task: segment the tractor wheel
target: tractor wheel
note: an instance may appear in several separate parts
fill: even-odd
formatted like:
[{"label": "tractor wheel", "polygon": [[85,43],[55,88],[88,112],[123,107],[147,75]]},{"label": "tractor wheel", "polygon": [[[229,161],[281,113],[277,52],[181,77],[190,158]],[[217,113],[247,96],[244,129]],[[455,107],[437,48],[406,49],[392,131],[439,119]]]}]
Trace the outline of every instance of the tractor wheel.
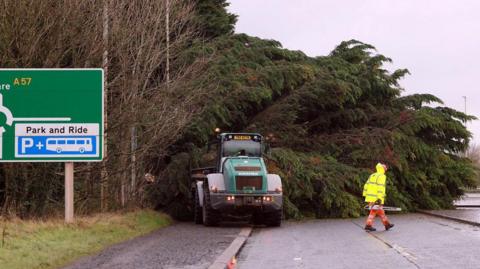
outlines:
[{"label": "tractor wheel", "polygon": [[218,212],[212,208],[211,203],[210,193],[207,188],[204,192],[204,200],[202,209],[203,217],[203,224],[206,226],[217,226],[219,221],[220,217]]},{"label": "tractor wheel", "polygon": [[202,224],[203,222],[203,216],[202,207],[200,206],[200,202],[199,198],[198,189],[196,186],[193,192],[194,202],[194,220],[195,224]]},{"label": "tractor wheel", "polygon": [[268,225],[266,226],[277,227],[281,226],[282,214],[282,210],[276,210],[278,211],[271,212],[265,215],[265,224]]}]

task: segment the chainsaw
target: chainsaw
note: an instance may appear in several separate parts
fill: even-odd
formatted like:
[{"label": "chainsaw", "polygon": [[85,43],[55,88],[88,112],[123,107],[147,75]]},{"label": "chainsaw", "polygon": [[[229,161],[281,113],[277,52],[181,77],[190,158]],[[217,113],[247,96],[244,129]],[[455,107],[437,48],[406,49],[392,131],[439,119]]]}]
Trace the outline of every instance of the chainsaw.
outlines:
[{"label": "chainsaw", "polygon": [[398,207],[394,207],[386,206],[381,207],[380,205],[376,205],[370,206],[368,205],[364,207],[364,209],[369,210],[376,210],[383,209],[385,211],[402,211],[402,209]]}]

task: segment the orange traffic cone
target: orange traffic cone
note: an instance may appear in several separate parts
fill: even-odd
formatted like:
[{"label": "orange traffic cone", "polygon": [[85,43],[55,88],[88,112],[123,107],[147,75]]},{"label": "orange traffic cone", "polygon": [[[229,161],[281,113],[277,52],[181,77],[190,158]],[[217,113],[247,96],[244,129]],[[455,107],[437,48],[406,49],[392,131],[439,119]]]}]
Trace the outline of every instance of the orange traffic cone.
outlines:
[{"label": "orange traffic cone", "polygon": [[227,265],[227,269],[234,269],[236,265],[237,261],[235,257],[233,257]]}]

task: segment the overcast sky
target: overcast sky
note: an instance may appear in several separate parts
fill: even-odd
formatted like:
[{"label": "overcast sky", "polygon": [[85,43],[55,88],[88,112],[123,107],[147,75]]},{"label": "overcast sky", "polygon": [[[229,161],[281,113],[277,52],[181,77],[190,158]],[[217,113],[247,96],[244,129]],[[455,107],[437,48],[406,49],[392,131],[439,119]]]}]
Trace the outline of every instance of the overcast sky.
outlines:
[{"label": "overcast sky", "polygon": [[[380,53],[392,58],[395,63],[387,69],[408,68],[412,74],[402,80],[402,85],[406,90],[404,94],[421,93],[431,93],[441,98],[447,106],[464,111],[464,100],[462,96],[467,96],[467,112],[480,118],[480,98],[477,94],[480,90],[479,76],[480,50],[480,0],[474,0],[294,0],[230,0],[229,12],[239,15],[236,32],[280,41],[285,48],[302,51],[310,56],[326,55],[343,40],[355,39],[374,45]],[[469,130],[473,132],[475,142],[480,145],[480,122],[476,121],[468,124]]]}]

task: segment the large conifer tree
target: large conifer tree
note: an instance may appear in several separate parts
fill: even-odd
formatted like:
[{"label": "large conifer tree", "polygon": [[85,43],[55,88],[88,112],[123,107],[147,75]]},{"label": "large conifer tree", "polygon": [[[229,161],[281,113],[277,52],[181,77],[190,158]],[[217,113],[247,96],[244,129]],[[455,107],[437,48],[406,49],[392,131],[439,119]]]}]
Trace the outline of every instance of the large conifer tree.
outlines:
[{"label": "large conifer tree", "polygon": [[272,150],[268,157],[269,172],[280,174],[283,180],[285,195],[285,211],[290,218],[304,215],[345,217],[361,215],[363,204],[361,193],[363,184],[377,162],[386,162],[391,168],[388,173],[387,204],[401,207],[406,210],[444,208],[452,207],[452,201],[461,195],[463,187],[473,186],[475,173],[471,162],[459,154],[467,148],[471,135],[462,123],[475,118],[441,105],[443,101],[430,94],[401,95],[403,91],[398,82],[409,72],[405,68],[390,73],[382,67],[392,59],[377,53],[373,46],[354,40],[343,42],[327,56],[311,58],[301,52],[282,49],[279,42],[250,37],[243,34],[231,35],[234,19],[225,10],[225,1],[201,1],[210,11],[204,10],[203,17],[222,15],[208,23],[205,29],[213,39],[209,42],[195,45],[185,53],[204,57],[206,51],[213,61],[204,75],[210,93],[200,101],[205,110],[191,122],[173,152],[184,152],[174,156],[165,173],[166,184],[176,186],[176,193],[169,188],[160,201],[177,212],[185,212],[184,205],[189,196],[188,168],[209,164],[215,154],[206,154],[204,145],[214,137],[213,130],[216,126],[226,131],[255,131],[268,136]]}]

